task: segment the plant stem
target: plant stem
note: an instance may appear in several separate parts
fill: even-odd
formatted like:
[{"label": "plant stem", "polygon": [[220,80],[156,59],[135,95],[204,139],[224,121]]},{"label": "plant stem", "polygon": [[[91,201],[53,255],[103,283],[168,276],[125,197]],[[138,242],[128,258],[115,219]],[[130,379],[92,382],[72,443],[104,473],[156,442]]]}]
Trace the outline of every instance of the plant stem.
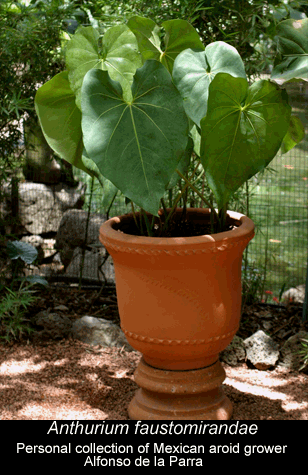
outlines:
[{"label": "plant stem", "polygon": [[148,236],[152,237],[153,236],[152,227],[154,223],[153,218],[152,221],[152,226],[151,226],[146,213],[144,209],[141,209],[141,213],[140,215],[142,220],[142,216],[143,217],[145,222],[146,227]]},{"label": "plant stem", "polygon": [[94,186],[94,177],[92,177],[91,184],[90,196],[86,224],[85,234],[84,239],[84,243],[82,249],[82,253],[80,266],[79,283],[79,291],[81,290],[82,280],[85,256],[86,244],[88,235],[88,231],[90,218],[92,201]]},{"label": "plant stem", "polygon": [[217,232],[223,231],[225,229],[226,223],[227,212],[228,204],[226,203],[223,208],[219,210],[219,219],[218,228]]},{"label": "plant stem", "polygon": [[[168,222],[173,215],[177,207],[177,204],[188,188],[189,186],[193,188],[193,184],[180,172],[176,170],[179,175],[185,180],[185,184],[178,194],[171,208],[171,210],[168,216],[166,217],[163,228],[162,233],[164,233],[167,228],[167,226]],[[200,162],[199,161],[193,172],[191,176],[191,178],[194,176],[198,168]],[[200,177],[199,177],[192,183],[196,183]],[[186,204],[186,200],[184,200],[184,209]]]},{"label": "plant stem", "polygon": [[161,198],[161,202],[164,213],[165,218],[166,218],[168,213],[167,212],[167,208],[163,198]]},{"label": "plant stem", "polygon": [[[180,171],[176,170],[180,177],[186,182],[187,186],[191,187],[191,188],[202,200],[210,209],[213,214],[214,217],[215,215],[217,219],[218,218],[217,213],[215,209],[211,203],[205,198],[201,192],[195,188],[194,183],[200,178],[198,177],[192,184]],[[196,170],[197,169],[195,169],[194,174]]]},{"label": "plant stem", "polygon": [[172,189],[169,189],[168,193],[169,197],[169,206],[172,207],[172,196],[173,192],[172,194]]},{"label": "plant stem", "polygon": [[136,227],[140,233],[140,228],[139,228],[136,216],[133,202],[131,200],[131,205],[133,217]]},{"label": "plant stem", "polygon": [[106,216],[106,220],[110,219],[109,218],[109,214],[113,204],[118,192],[118,190],[117,190],[114,195],[109,206],[107,210]]}]

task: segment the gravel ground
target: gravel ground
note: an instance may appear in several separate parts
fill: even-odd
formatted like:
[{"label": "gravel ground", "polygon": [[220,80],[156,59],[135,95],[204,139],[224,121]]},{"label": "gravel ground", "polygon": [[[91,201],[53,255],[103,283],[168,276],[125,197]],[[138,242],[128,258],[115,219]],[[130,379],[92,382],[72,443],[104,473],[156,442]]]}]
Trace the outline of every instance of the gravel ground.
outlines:
[{"label": "gravel ground", "polygon": [[[5,420],[53,420],[57,419],[80,420],[128,420],[127,407],[137,387],[133,380],[133,373],[140,358],[139,354],[118,349],[94,348],[74,340],[64,340],[43,345],[21,344],[0,346],[0,419]],[[308,420],[308,374],[287,372],[280,368],[270,371],[262,371],[247,368],[245,364],[235,367],[224,365],[227,376],[224,385],[225,392],[234,404],[233,420]]]},{"label": "gravel ground", "polygon": [[[0,344],[0,418],[10,420],[33,419],[128,420],[127,407],[137,387],[133,379],[133,374],[141,356],[135,352],[127,352],[122,349],[93,347],[69,338],[61,340],[41,340],[34,334],[34,338],[21,340],[10,344]],[[272,370],[260,371],[249,367],[244,363],[234,367],[223,364],[227,375],[224,385],[225,392],[234,404],[233,420],[308,420],[308,375],[301,372],[291,372],[279,367]],[[74,320],[84,315],[108,318],[119,324],[119,320],[114,289],[108,289],[107,293],[65,288],[50,288],[43,292],[30,310],[29,319],[43,309],[53,311],[60,306],[66,306],[65,315]],[[270,320],[272,327],[269,332],[280,346],[291,335],[301,330],[308,331],[308,323],[301,323],[301,311],[299,307],[276,308],[256,305],[244,310],[239,335],[245,338],[261,328],[264,322],[268,325]]]}]

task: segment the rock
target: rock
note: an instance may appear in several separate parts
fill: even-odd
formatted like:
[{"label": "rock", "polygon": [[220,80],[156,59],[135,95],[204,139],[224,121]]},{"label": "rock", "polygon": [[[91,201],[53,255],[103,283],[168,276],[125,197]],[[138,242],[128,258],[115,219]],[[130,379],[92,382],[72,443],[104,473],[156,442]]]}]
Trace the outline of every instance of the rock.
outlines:
[{"label": "rock", "polygon": [[113,347],[125,347],[125,350],[132,351],[133,349],[128,343],[120,327],[114,323],[106,319],[89,316],[84,316],[73,323],[71,334],[74,339],[77,339],[92,346]]},{"label": "rock", "polygon": [[[102,223],[106,220],[106,216],[102,214],[97,214],[91,215],[88,221],[88,212],[73,209],[64,213],[57,233],[55,246],[60,252],[61,261],[65,269],[65,275],[72,277],[79,277],[80,273],[80,267],[82,260],[82,247],[86,247],[84,256],[83,271],[83,278],[94,280],[103,281],[105,276],[107,280],[114,281],[114,270],[112,258],[109,256],[105,264],[103,269],[101,268],[105,255],[105,249],[99,240],[99,229]],[[88,231],[86,237],[86,231],[87,221],[88,223]]]},{"label": "rock", "polygon": [[40,311],[34,318],[34,322],[38,327],[42,327],[42,330],[39,331],[40,338],[47,339],[53,339],[57,340],[60,339],[67,338],[71,332],[72,324],[71,320],[65,316],[61,316],[56,313],[50,313],[47,311]]},{"label": "rock", "polygon": [[[94,249],[90,251],[86,250],[84,256],[83,264],[82,269],[82,278],[91,280],[104,281],[104,276],[109,281],[115,281],[113,262],[110,255],[104,265],[102,269],[102,267],[104,256],[104,252],[102,246],[101,249]],[[82,260],[82,251],[80,248],[76,248],[72,253],[72,257],[70,262],[66,268],[65,275],[75,277],[80,275],[80,271]],[[103,275],[102,270],[104,273]],[[62,256],[61,259],[62,262]]]},{"label": "rock", "polygon": [[303,348],[301,343],[303,339],[308,340],[308,333],[303,331],[302,331],[290,337],[283,345],[280,352],[281,357],[280,360],[279,365],[287,368],[291,370],[298,371],[303,365],[303,361],[302,357],[299,353]]},{"label": "rock", "polygon": [[51,239],[45,239],[44,237],[42,245],[44,256],[45,259],[55,254],[55,239],[49,238]]},{"label": "rock", "polygon": [[262,370],[266,370],[275,366],[279,358],[279,353],[278,346],[271,337],[267,335],[261,330],[259,330],[243,342],[246,350],[246,356],[248,361],[256,368]]},{"label": "rock", "polygon": [[305,299],[305,283],[304,285],[300,285],[294,288],[291,288],[283,293],[282,296],[282,302],[288,303],[290,302],[295,303],[299,303],[303,304]]},{"label": "rock", "polygon": [[55,307],[54,306],[54,310],[59,311],[66,312],[64,311],[69,311],[69,308],[66,306],[61,304],[59,305]]},{"label": "rock", "polygon": [[25,182],[19,184],[19,216],[21,223],[28,232],[32,234],[40,234],[52,232],[57,232],[64,212],[72,208],[77,208],[81,206],[86,188],[86,184],[79,183],[77,187],[71,187],[66,184],[62,183],[52,186],[40,183]]},{"label": "rock", "polygon": [[228,346],[220,355],[220,359],[227,364],[231,366],[235,366],[239,363],[245,360],[246,356],[246,353],[243,341],[243,339],[237,336],[235,336],[232,341]]},{"label": "rock", "polygon": [[11,180],[6,181],[1,179],[0,184],[0,198],[1,196],[0,203],[0,221],[6,222],[11,213]]},{"label": "rock", "polygon": [[56,248],[62,250],[68,247],[71,249],[85,245],[94,247],[102,247],[102,246],[99,240],[99,229],[101,225],[106,219],[106,215],[102,214],[96,214],[90,215],[88,226],[87,238],[85,243],[86,226],[88,218],[88,213],[82,210],[72,209],[64,213],[58,228],[57,230],[56,243]]}]

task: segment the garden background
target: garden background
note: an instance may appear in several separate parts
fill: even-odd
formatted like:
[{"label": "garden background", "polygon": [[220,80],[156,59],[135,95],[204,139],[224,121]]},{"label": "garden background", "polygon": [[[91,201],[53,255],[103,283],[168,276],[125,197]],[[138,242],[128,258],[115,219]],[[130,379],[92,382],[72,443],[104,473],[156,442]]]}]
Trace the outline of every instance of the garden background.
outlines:
[{"label": "garden background", "polygon": [[[34,98],[37,88],[62,69],[66,43],[80,25],[91,25],[100,29],[102,33],[112,25],[122,22],[134,15],[151,17],[158,25],[166,20],[179,18],[189,20],[200,34],[205,44],[220,40],[231,44],[236,47],[243,58],[248,77],[269,77],[277,50],[275,35],[275,25],[282,20],[289,18],[300,19],[308,16],[307,2],[296,1],[218,0],[145,2],[141,1],[124,2],[109,0],[24,0],[16,1],[2,0],[0,7],[0,89],[2,93],[0,108],[0,201],[1,252],[5,253],[4,244],[8,239],[22,239],[24,231],[20,231],[18,200],[18,189],[25,180],[36,180],[35,176],[31,176],[29,164],[39,164],[47,158],[50,173],[60,173],[62,179],[73,187],[77,181],[87,185],[83,198],[83,209],[91,216],[99,212],[110,217],[130,211],[121,195],[114,196],[111,189],[103,192],[97,182],[74,167],[66,167],[48,150],[38,130],[34,104]],[[266,171],[246,183],[230,204],[230,208],[251,216],[256,225],[256,236],[248,247],[243,264],[243,293],[246,301],[266,301],[279,305],[284,291],[292,287],[305,285],[307,268],[308,230],[308,141],[307,137],[308,125],[307,109],[308,103],[308,83],[292,83],[285,86],[290,94],[294,113],[300,117],[305,129],[305,139],[287,154],[278,154]],[[8,182],[11,206],[9,214],[3,207]],[[188,202],[192,206],[202,206],[197,196],[191,195]],[[41,266],[33,266],[32,272],[40,274]],[[203,193],[209,193],[204,183],[200,183]],[[81,266],[81,278],[87,271]],[[42,159],[41,152],[42,146],[44,151]]]}]

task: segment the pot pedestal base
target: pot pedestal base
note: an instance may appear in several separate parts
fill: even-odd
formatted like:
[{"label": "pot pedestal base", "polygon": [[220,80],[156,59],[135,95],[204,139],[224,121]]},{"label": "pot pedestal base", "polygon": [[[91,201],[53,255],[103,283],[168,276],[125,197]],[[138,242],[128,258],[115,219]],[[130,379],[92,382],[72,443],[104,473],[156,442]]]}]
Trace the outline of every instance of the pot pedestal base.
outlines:
[{"label": "pot pedestal base", "polygon": [[202,369],[182,371],[174,371],[159,369],[149,366],[142,358],[135,372],[135,381],[139,387],[128,409],[130,419],[135,420],[227,420],[231,418],[232,412],[232,402],[223,394],[222,385],[226,375],[224,369],[219,361],[212,365]]}]

